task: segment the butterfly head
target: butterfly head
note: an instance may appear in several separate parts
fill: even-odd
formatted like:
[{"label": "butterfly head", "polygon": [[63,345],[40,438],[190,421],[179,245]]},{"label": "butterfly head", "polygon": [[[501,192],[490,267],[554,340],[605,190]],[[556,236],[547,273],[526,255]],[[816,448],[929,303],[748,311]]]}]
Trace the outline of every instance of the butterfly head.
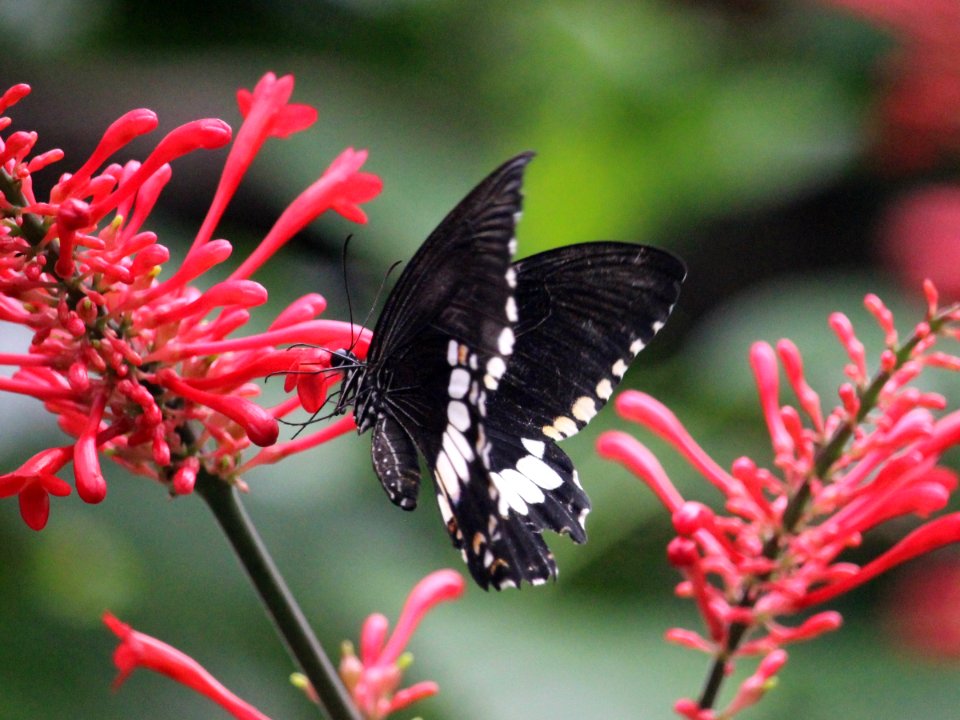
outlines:
[{"label": "butterfly head", "polygon": [[346,349],[339,349],[331,353],[331,368],[338,369],[344,374],[341,383],[341,390],[333,414],[338,415],[345,414],[349,407],[354,407],[355,415],[359,433],[364,433],[372,427],[376,417],[377,399],[375,389],[368,383],[363,382],[368,366],[351,351]]}]

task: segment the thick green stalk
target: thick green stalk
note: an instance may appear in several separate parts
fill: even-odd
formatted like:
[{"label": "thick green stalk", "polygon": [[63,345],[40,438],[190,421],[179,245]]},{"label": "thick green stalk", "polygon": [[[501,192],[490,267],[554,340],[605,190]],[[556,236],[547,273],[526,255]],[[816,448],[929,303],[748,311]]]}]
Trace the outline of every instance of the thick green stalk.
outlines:
[{"label": "thick green stalk", "polygon": [[197,480],[196,489],[212,511],[257,591],[268,615],[293,656],[312,685],[320,701],[321,708],[331,720],[361,720],[333,665],[322,648],[249,518],[235,489],[220,479],[201,472]]}]

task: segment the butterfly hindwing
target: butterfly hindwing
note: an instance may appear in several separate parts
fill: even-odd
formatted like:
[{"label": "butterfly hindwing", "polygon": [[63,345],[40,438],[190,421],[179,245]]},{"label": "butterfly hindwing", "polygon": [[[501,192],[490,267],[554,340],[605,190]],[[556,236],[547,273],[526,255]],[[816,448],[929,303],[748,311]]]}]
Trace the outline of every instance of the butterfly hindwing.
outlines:
[{"label": "butterfly hindwing", "polygon": [[518,278],[516,301],[520,309],[513,359],[490,406],[491,422],[501,429],[531,440],[561,440],[574,434],[585,425],[607,401],[632,360],[664,324],[678,296],[686,268],[671,254],[651,247],[623,243],[597,242],[568,246],[523,259],[515,264]]},{"label": "butterfly hindwing", "polygon": [[532,528],[569,534],[576,543],[586,541],[584,522],[590,506],[572,463],[554,442],[569,437],[585,426],[606,402],[630,362],[665,322],[678,296],[685,269],[673,256],[653,248],[619,243],[585,243],[543,253],[516,263],[518,282],[516,297],[519,309],[514,355],[488,406],[487,426],[493,439],[490,457],[491,478],[512,511],[528,518]]}]

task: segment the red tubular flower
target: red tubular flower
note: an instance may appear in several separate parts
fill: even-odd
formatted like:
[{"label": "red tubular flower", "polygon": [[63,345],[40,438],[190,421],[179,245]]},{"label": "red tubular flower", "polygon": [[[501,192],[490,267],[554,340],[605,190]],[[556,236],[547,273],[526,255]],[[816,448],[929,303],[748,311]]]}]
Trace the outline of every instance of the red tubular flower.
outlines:
[{"label": "red tubular flower", "polygon": [[270,720],[267,716],[231,692],[221,684],[195,660],[175,648],[151,636],[138,632],[108,612],[104,614],[103,621],[121,641],[114,653],[113,659],[119,673],[113,685],[116,690],[134,670],[141,667],[166,676],[209,698],[239,720]]},{"label": "red tubular flower", "polygon": [[[0,319],[21,324],[34,334],[28,352],[0,354],[0,362],[17,367],[12,377],[0,377],[0,390],[38,397],[75,442],[55,454],[59,464],[52,471],[36,458],[0,479],[0,496],[18,495],[24,520],[37,530],[47,522],[50,495],[65,495],[64,483],[54,475],[72,458],[77,491],[85,502],[100,502],[108,490],[99,463],[103,454],[129,469],[167,483],[179,495],[190,491],[201,469],[236,483],[244,452],[252,445],[269,446],[278,438],[278,418],[303,406],[313,413],[323,401],[332,376],[323,352],[306,346],[350,347],[363,358],[370,332],[347,323],[318,318],[327,303],[313,293],[281,311],[267,332],[237,337],[254,308],[267,302],[267,290],[246,277],[305,225],[329,209],[361,223],[366,219],[357,205],[378,195],[382,184],[376,176],[358,171],[367,153],[348,149],[291,205],[251,257],[230,278],[202,291],[190,284],[231,257],[230,242],[212,239],[217,223],[247,169],[268,137],[285,137],[310,125],[317,118],[314,108],[289,103],[294,78],[266,74],[252,93],[240,92],[239,101],[245,120],[236,136],[206,218],[181,266],[160,280],[170,253],[152,232],[142,230],[172,174],[171,163],[188,152],[224,146],[232,136],[228,124],[214,118],[189,122],[166,135],[143,162],[105,165],[114,154],[159,124],[152,110],[129,111],[110,126],[89,159],[72,174],[63,174],[46,200],[34,196],[31,174],[60,158],[59,151],[29,158],[37,139],[35,133],[13,132],[0,141]],[[272,410],[256,404],[257,379],[299,367],[298,398]],[[324,429],[264,458],[266,462],[336,435]],[[14,86],[0,97],[0,113],[26,95],[28,86]],[[10,126],[9,118],[0,118],[0,133]]]},{"label": "red tubular flower", "polygon": [[[891,519],[912,515],[925,519],[944,508],[958,484],[957,474],[938,465],[944,451],[960,443],[960,410],[937,419],[934,413],[944,408],[944,400],[909,386],[927,365],[960,369],[934,347],[940,337],[957,337],[960,306],[938,310],[936,289],[927,285],[928,315],[906,342],[899,346],[891,312],[872,294],[864,301],[883,331],[888,345],[882,352],[879,375],[867,378],[865,350],[846,316],[834,312],[829,321],[850,359],[844,373],[853,381],[840,387],[841,406],[823,419],[818,398],[804,379],[801,356],[793,343],[781,339],[776,352],[763,342],[750,349],[750,360],[774,453],[775,474],[746,457],[735,460],[729,474],[712,461],[665,406],[644,393],[629,390],[618,397],[615,405],[620,416],[639,423],[673,445],[712,486],[721,491],[726,514],[714,513],[696,501],[684,501],[652,454],[638,441],[617,430],[601,434],[597,446],[599,454],[622,463],[650,486],[669,511],[677,534],[667,548],[668,559],[683,575],[676,594],[696,601],[707,635],[677,628],[667,633],[670,640],[714,655],[713,680],[699,701],[680,700],[675,712],[689,718],[730,717],[759,700],[784,662],[783,644],[809,639],[838,628],[843,620],[836,612],[824,611],[791,628],[776,620],[830,600],[908,560],[960,540],[960,512],[927,520],[888,550],[861,568],[842,560],[843,551],[861,544],[863,534]],[[738,658],[759,653],[767,655],[753,676],[746,679],[725,711],[713,713],[719,682]],[[808,421],[793,407],[780,405],[777,362],[778,355]]]},{"label": "red tubular flower", "polygon": [[412,658],[403,652],[419,623],[428,611],[441,602],[459,598],[466,587],[462,576],[451,570],[439,570],[423,578],[412,590],[405,603],[393,633],[388,639],[388,620],[378,613],[369,616],[363,626],[360,643],[360,657],[355,654],[352,645],[345,642],[340,667],[340,674],[365,720],[380,720],[418,700],[438,693],[437,684],[423,681],[405,689],[398,690],[403,671],[412,662]]}]

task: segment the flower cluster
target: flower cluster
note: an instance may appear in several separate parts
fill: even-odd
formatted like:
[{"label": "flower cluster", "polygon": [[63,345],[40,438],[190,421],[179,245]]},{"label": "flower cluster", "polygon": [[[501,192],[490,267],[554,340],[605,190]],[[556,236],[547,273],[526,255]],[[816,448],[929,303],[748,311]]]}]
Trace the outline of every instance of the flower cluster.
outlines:
[{"label": "flower cluster", "polygon": [[[890,310],[873,294],[864,303],[884,331],[886,342],[875,377],[868,377],[865,349],[847,316],[835,312],[829,323],[848,354],[847,381],[839,389],[840,405],[824,416],[818,394],[807,384],[799,351],[790,340],[780,340],[775,349],[762,341],[751,348],[750,359],[773,448],[775,469],[764,468],[745,456],[734,461],[728,473],[702,450],[672,413],[656,399],[637,391],[623,393],[615,403],[621,417],[640,423],[670,443],[724,496],[724,515],[699,502],[684,499],[649,450],[627,433],[607,432],[597,441],[600,455],[621,462],[647,483],[671,513],[676,536],[667,548],[668,560],[682,573],[678,595],[694,600],[706,626],[703,634],[681,628],[669,631],[669,640],[709,653],[715,662],[701,698],[678,701],[675,711],[692,720],[728,718],[759,699],[788,657],[781,646],[838,628],[842,617],[830,610],[818,612],[790,627],[778,619],[820,605],[911,558],[960,539],[960,512],[928,519],[885,552],[862,566],[843,561],[843,551],[860,545],[865,533],[892,519],[915,514],[923,519],[944,508],[957,484],[957,474],[939,465],[944,450],[960,442],[960,410],[937,417],[947,404],[943,396],[919,390],[912,382],[928,366],[960,370],[960,357],[935,350],[939,338],[960,336],[960,308],[940,309],[933,284],[926,283],[927,315],[905,342],[899,340]],[[721,684],[737,657],[763,655],[756,673],[742,685],[729,706],[719,713],[712,709]],[[797,406],[780,404],[778,360],[797,399]]]},{"label": "flower cluster", "polygon": [[412,663],[412,655],[403,651],[419,623],[427,612],[438,603],[458,598],[463,594],[465,585],[462,576],[451,570],[439,570],[425,577],[412,590],[405,603],[393,633],[387,638],[389,624],[387,618],[377,613],[370,615],[365,622],[361,633],[359,658],[350,643],[344,643],[340,668],[340,675],[365,720],[380,720],[420,699],[436,694],[439,690],[435,682],[421,682],[404,689],[398,689],[405,669]]},{"label": "flower cluster", "polygon": [[[56,474],[72,461],[77,494],[88,503],[101,502],[107,491],[99,460],[104,454],[135,473],[158,479],[179,495],[190,492],[200,471],[237,483],[244,468],[277,459],[351,429],[349,417],[315,435],[277,445],[278,419],[301,407],[312,413],[322,404],[334,374],[316,371],[329,367],[329,352],[308,347],[280,348],[288,344],[336,347],[350,345],[363,358],[370,334],[347,323],[318,319],[326,304],[316,293],[304,296],[279,313],[265,333],[234,337],[250,318],[250,310],[268,300],[265,288],[249,278],[271,255],[312,220],[330,209],[359,224],[367,220],[359,205],[380,193],[381,180],[360,170],[367,152],[347,149],[285,210],[254,252],[226,278],[202,290],[193,284],[232,255],[230,242],[212,237],[218,222],[253,159],[269,137],[284,137],[311,126],[318,113],[309,106],[289,103],[294,79],[266,74],[252,91],[241,90],[237,96],[244,120],[227,157],[210,209],[180,267],[161,278],[171,252],[144,226],[171,174],[170,162],[190,152],[224,146],[232,139],[230,126],[218,119],[192,121],[168,133],[142,162],[106,163],[132,140],[158,127],[156,114],[143,108],[126,113],[108,128],[91,156],[75,172],[61,175],[45,200],[35,197],[32,176],[64,156],[58,149],[34,155],[37,133],[17,131],[0,138],[0,320],[28,328],[33,340],[23,353],[0,353],[0,362],[16,369],[11,377],[0,377],[0,390],[33,396],[44,403],[73,442],[40,452],[0,479],[0,497],[19,496],[22,517],[31,528],[41,529],[48,520],[50,495],[65,496],[72,488]],[[275,408],[263,408],[252,399],[259,393],[255,380],[277,372],[288,372],[288,390],[297,385],[298,394]],[[0,133],[11,127],[6,112],[30,91],[27,85],[15,85],[0,97]],[[251,445],[273,446],[244,462],[240,454]]]}]

